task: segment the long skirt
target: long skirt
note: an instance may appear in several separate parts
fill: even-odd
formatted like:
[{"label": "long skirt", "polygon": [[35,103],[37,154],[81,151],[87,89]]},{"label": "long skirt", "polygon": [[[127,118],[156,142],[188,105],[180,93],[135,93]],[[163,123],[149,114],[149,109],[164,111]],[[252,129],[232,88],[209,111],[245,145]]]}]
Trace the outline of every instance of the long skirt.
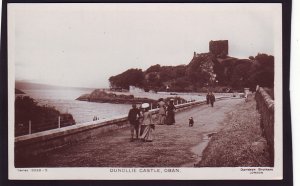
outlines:
[{"label": "long skirt", "polygon": [[146,127],[148,126],[146,125],[140,125],[140,134],[138,135],[142,136]]},{"label": "long skirt", "polygon": [[139,137],[145,141],[151,142],[152,140],[153,142],[153,134],[154,130],[151,126],[150,128],[150,125],[146,125],[146,126],[143,131],[142,135]]},{"label": "long skirt", "polygon": [[168,112],[167,116],[166,117],[166,124],[169,125],[173,125],[175,122],[175,113],[173,112]]},{"label": "long skirt", "polygon": [[162,125],[165,124],[166,117],[165,114],[161,114],[157,115],[159,116],[158,120],[158,124]]}]

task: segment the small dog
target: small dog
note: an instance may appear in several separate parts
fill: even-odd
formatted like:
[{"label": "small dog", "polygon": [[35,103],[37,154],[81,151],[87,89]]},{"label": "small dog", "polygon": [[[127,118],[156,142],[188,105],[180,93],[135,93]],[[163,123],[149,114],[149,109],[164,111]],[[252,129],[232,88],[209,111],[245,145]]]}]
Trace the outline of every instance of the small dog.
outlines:
[{"label": "small dog", "polygon": [[194,123],[193,117],[190,117],[189,120],[189,127],[193,127]]}]

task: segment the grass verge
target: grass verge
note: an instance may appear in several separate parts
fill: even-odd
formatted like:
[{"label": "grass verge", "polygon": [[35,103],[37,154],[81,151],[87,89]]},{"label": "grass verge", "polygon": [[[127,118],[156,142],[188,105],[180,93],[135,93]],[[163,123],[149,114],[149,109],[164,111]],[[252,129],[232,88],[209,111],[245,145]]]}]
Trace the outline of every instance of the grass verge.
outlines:
[{"label": "grass verge", "polygon": [[195,166],[202,167],[245,167],[243,166],[252,167],[267,167],[271,165],[270,156],[268,152],[267,144],[265,138],[262,137],[262,131],[260,127],[260,116],[256,109],[256,103],[253,97],[250,97],[248,102],[241,103],[235,111],[228,113],[227,117],[224,122],[224,128],[219,132],[212,137],[208,145],[203,152],[202,160]]}]

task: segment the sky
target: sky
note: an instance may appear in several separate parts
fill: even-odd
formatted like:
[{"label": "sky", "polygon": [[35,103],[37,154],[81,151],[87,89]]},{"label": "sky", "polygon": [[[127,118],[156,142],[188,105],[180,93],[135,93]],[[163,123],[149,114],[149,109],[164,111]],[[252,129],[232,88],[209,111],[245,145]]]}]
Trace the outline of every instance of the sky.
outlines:
[{"label": "sky", "polygon": [[15,80],[64,86],[103,88],[109,87],[108,77],[124,72],[130,68],[140,68],[144,70],[155,64],[168,65],[188,64],[193,56],[193,52],[202,53],[210,51],[208,44],[210,40],[229,40],[229,55],[234,57],[247,58],[260,52],[274,55],[275,42],[278,35],[278,22],[280,22],[281,8],[279,4],[196,4],[8,4],[8,38],[9,60],[15,67]]}]

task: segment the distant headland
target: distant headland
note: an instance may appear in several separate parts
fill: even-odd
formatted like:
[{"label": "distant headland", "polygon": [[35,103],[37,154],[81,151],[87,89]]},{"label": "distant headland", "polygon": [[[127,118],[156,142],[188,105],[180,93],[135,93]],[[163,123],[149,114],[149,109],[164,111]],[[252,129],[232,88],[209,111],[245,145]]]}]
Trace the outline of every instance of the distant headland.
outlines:
[{"label": "distant headland", "polygon": [[53,90],[62,89],[60,90],[73,89],[90,90],[96,89],[94,88],[78,87],[60,86],[56,85],[52,85],[40,83],[36,83],[25,81],[20,81],[16,80],[15,83],[16,90],[17,89],[21,91],[26,90]]},{"label": "distant headland", "polygon": [[[88,94],[86,94],[82,95],[75,100],[84,101],[94,102],[105,103],[126,104],[134,104],[149,103],[156,107],[158,100],[150,99],[151,98],[134,97],[134,95],[115,94],[115,93],[108,92],[98,89],[97,89]],[[171,99],[172,99],[179,102],[186,102],[186,100],[177,96],[173,96],[175,95],[168,97],[164,100],[167,101]]]}]

